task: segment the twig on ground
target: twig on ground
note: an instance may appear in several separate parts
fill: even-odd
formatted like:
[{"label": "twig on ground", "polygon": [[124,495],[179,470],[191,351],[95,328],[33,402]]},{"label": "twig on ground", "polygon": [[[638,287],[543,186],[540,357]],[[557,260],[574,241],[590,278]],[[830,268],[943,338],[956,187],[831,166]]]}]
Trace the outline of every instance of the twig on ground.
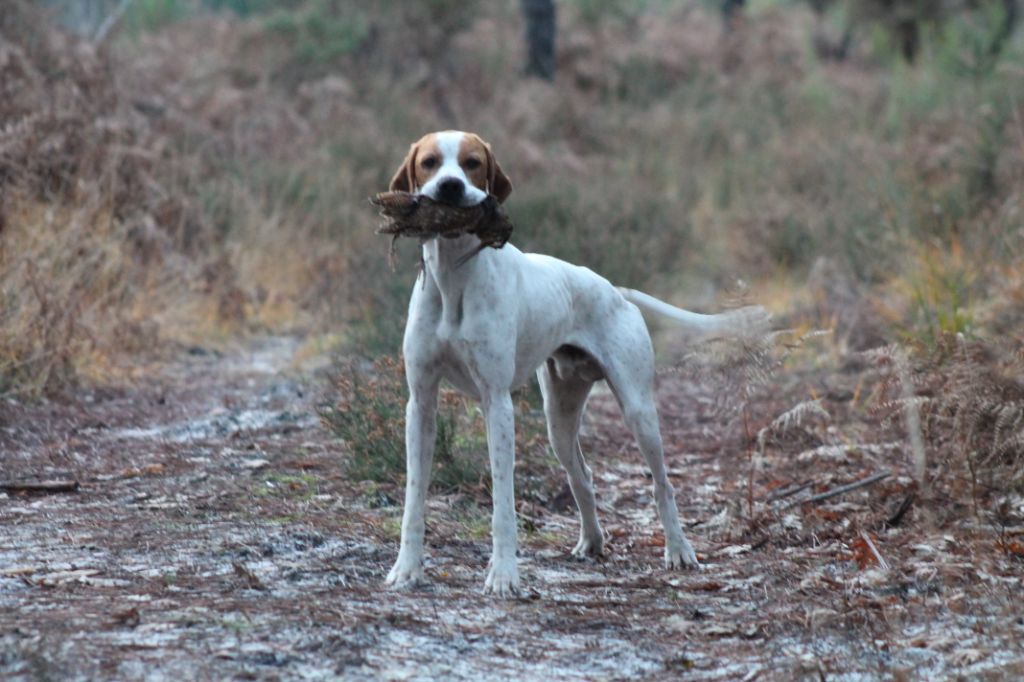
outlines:
[{"label": "twig on ground", "polygon": [[884,571],[888,571],[889,567],[887,563],[881,555],[868,534],[861,530],[860,535],[873,555],[879,566]]},{"label": "twig on ground", "polygon": [[766,499],[767,502],[774,502],[789,497],[802,491],[814,484],[812,480],[806,480],[804,482],[787,487],[780,490],[773,491]]},{"label": "twig on ground", "polygon": [[79,491],[80,485],[77,480],[47,480],[43,481],[0,481],[0,489],[11,492],[30,493],[38,493],[42,494],[51,493],[74,492]]},{"label": "twig on ground", "polygon": [[815,503],[830,499],[840,495],[875,483],[891,476],[891,472],[883,472],[867,478],[842,486],[833,489],[805,499],[793,501],[783,507],[786,509],[808,503]]}]

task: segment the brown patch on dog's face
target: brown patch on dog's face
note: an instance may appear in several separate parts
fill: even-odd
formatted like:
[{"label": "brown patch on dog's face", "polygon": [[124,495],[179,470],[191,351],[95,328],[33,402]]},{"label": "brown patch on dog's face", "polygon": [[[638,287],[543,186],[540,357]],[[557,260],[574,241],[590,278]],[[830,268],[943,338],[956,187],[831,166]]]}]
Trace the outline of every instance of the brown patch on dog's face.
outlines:
[{"label": "brown patch on dog's face", "polygon": [[512,190],[511,182],[502,170],[488,144],[484,140],[474,133],[465,133],[460,146],[459,155],[459,163],[468,178],[474,186],[495,196],[502,203],[508,197]]},{"label": "brown patch on dog's face", "polygon": [[475,134],[468,133],[463,135],[458,152],[458,162],[470,183],[485,192],[489,190],[489,181],[490,153],[483,141]]},{"label": "brown patch on dog's face", "polygon": [[415,144],[416,150],[416,158],[413,170],[416,187],[422,187],[437,173],[444,163],[444,156],[440,149],[436,134],[432,133],[425,136]]},{"label": "brown patch on dog's face", "polygon": [[425,184],[441,165],[440,158],[440,151],[437,144],[436,134],[431,133],[412,144],[403,162],[398,169],[392,179],[389,186],[389,191],[396,191],[415,192],[416,188]]}]

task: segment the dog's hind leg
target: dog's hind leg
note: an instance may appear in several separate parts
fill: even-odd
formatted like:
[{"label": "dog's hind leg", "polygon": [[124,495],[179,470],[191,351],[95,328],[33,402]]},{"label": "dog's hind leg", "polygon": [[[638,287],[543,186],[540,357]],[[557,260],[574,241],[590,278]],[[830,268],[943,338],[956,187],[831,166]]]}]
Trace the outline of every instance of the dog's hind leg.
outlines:
[{"label": "dog's hind leg", "polygon": [[555,360],[550,359],[536,371],[544,400],[544,408],[547,421],[549,439],[553,450],[566,471],[570,487],[580,513],[581,527],[579,541],[571,553],[576,556],[597,556],[603,553],[603,533],[597,518],[591,471],[584,460],[578,437],[582,414],[593,382],[573,375],[562,378],[558,374]]},{"label": "dog's hind leg", "polygon": [[606,378],[621,407],[624,419],[635,438],[652,474],[657,511],[665,533],[665,565],[670,568],[678,568],[684,565],[695,567],[699,566],[694,550],[683,534],[679,520],[674,491],[667,478],[662,441],[654,393],[654,355],[649,336],[639,312],[634,309],[614,329],[610,339],[616,352],[608,353],[605,366]]},{"label": "dog's hind leg", "polygon": [[[679,520],[674,491],[667,478],[662,441],[659,429],[659,421],[653,397],[653,387],[650,381],[633,376],[628,382],[616,382],[609,376],[609,381],[618,398],[627,425],[633,433],[651,471],[658,514],[665,532],[665,563],[668,568],[678,568],[684,565],[696,567],[698,563],[694,550],[683,534]],[[645,384],[639,387],[636,383]]]}]

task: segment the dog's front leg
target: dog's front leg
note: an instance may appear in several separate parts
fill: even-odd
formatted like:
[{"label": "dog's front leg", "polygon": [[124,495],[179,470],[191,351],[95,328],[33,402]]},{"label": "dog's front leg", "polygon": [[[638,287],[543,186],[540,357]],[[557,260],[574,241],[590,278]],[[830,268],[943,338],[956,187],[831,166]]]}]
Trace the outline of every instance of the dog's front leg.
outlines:
[{"label": "dog's front leg", "polygon": [[426,388],[410,385],[410,396],[406,411],[406,448],[407,452],[405,504],[401,532],[401,543],[398,557],[387,578],[388,584],[400,589],[412,587],[423,578],[423,550],[425,527],[425,504],[430,478],[436,435],[437,384]]},{"label": "dog's front leg", "polygon": [[515,453],[514,414],[510,393],[506,391],[493,396],[485,402],[487,437],[492,477],[493,514],[492,519],[492,556],[484,590],[502,597],[510,596],[519,592],[519,580],[516,555],[517,543],[517,529],[514,502],[514,459]]}]

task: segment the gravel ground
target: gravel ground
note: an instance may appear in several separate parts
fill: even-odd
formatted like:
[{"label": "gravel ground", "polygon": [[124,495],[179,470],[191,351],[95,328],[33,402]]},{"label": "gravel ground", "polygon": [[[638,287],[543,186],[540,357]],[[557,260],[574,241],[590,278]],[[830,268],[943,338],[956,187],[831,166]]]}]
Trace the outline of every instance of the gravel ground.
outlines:
[{"label": "gravel ground", "polygon": [[[1012,550],[1022,529],[979,520],[936,492],[931,505],[916,503],[905,447],[888,439],[884,448],[845,446],[877,426],[859,409],[853,388],[862,377],[818,371],[788,374],[765,391],[741,417],[716,417],[714,391],[680,374],[664,373],[659,388],[668,462],[684,522],[704,565],[702,572],[667,572],[660,566],[661,536],[645,471],[606,390],[591,399],[583,446],[593,466],[609,551],[602,561],[572,559],[578,522],[563,500],[522,500],[521,569],[526,590],[519,599],[503,601],[480,594],[489,550],[487,497],[463,492],[431,497],[427,537],[429,584],[408,594],[384,590],[383,579],[396,554],[401,492],[396,486],[348,480],[344,474],[345,446],[322,429],[314,411],[325,381],[296,365],[297,338],[268,338],[228,354],[196,349],[131,387],[84,390],[69,401],[0,405],[0,479],[9,482],[73,480],[79,489],[65,492],[0,491],[0,677],[17,680],[170,679],[513,679],[517,680],[740,679],[1018,679],[1024,676],[1023,558]],[[825,412],[756,448],[757,429],[811,394]],[[885,480],[816,502],[807,498],[885,471]]]}]

